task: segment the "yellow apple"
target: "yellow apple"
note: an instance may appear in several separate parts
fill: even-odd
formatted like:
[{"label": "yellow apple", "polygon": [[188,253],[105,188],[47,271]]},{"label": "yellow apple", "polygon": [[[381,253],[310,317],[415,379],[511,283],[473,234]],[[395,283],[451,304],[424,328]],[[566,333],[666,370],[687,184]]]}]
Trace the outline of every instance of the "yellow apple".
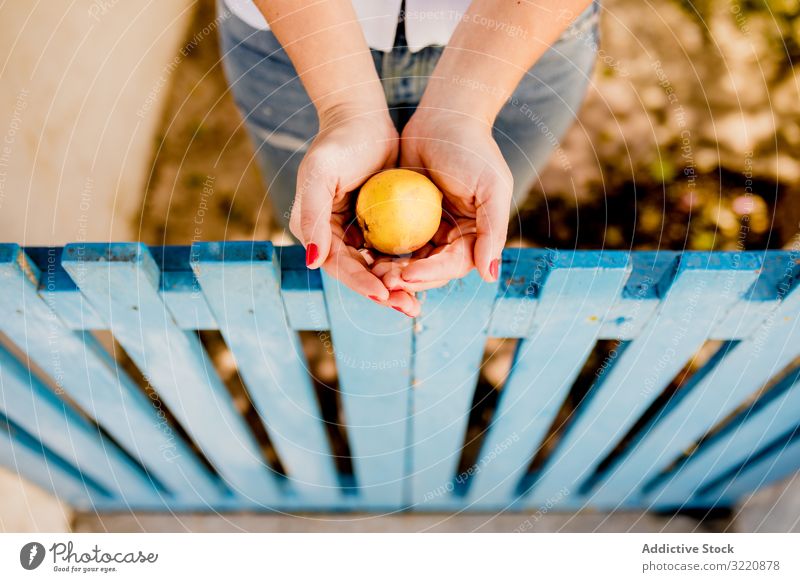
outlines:
[{"label": "yellow apple", "polygon": [[361,187],[356,204],[356,216],[367,245],[385,254],[400,255],[410,253],[422,247],[432,238],[439,228],[442,212],[442,194],[432,181],[420,173],[405,169],[390,169],[374,175]]}]

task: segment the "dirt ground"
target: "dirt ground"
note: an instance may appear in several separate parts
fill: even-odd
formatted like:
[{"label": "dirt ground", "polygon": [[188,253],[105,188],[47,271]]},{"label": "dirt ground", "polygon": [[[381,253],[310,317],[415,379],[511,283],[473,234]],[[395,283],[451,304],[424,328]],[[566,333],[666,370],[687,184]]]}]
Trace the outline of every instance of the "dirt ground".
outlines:
[{"label": "dirt ground", "polygon": [[[511,230],[517,244],[569,248],[757,249],[783,247],[800,228],[800,78],[789,64],[798,56],[797,6],[790,2],[734,3],[712,0],[690,3],[674,0],[650,5],[633,0],[606,0],[603,4],[600,53],[592,85],[577,122],[560,145]],[[244,239],[279,239],[248,140],[221,71],[212,0],[201,0],[186,42],[186,56],[172,74],[171,93],[164,113],[163,130],[157,142],[138,229],[142,241],[155,244],[187,244],[195,240]]]}]

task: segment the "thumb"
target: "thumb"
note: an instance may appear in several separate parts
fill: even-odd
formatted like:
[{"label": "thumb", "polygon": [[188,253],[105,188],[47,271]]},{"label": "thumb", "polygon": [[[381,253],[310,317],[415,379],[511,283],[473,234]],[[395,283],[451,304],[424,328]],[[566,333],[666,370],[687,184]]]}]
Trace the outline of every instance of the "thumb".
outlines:
[{"label": "thumb", "polygon": [[477,208],[476,213],[476,238],[474,254],[475,265],[482,278],[489,283],[498,279],[502,251],[504,247],[507,235],[512,187],[510,179],[504,180],[498,176],[495,180],[492,180],[487,190],[476,193]]},{"label": "thumb", "polygon": [[298,174],[298,182],[295,200],[290,219],[290,230],[306,248],[306,263],[308,267],[316,269],[323,265],[330,252],[331,242],[331,218],[333,198],[333,192],[327,187],[323,178],[301,170]]}]

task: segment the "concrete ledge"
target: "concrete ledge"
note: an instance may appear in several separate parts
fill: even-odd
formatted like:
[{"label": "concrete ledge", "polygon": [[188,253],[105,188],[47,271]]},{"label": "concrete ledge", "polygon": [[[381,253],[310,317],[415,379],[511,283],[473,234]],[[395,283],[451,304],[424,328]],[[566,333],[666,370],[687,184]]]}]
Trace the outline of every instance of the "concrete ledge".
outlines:
[{"label": "concrete ledge", "polygon": [[800,533],[800,472],[780,482],[769,486],[755,493],[743,500],[735,516],[738,531],[760,533]]},{"label": "concrete ledge", "polygon": [[403,533],[426,532],[439,533],[462,532],[509,533],[522,531],[534,533],[553,532],[583,533],[588,532],[686,533],[691,532],[706,533],[724,531],[728,523],[708,522],[701,523],[687,517],[662,517],[647,513],[624,513],[610,514],[551,514],[531,516],[523,514],[463,514],[459,515],[435,514],[399,514],[378,516],[367,514],[271,515],[247,513],[239,514],[150,514],[146,513],[124,514],[78,514],[73,523],[73,532],[204,532],[226,533],[235,532],[286,533],[318,532],[323,533]]},{"label": "concrete ledge", "polygon": [[48,493],[14,473],[0,466],[0,532],[6,533],[64,532],[69,531],[69,524],[72,517],[72,510]]}]

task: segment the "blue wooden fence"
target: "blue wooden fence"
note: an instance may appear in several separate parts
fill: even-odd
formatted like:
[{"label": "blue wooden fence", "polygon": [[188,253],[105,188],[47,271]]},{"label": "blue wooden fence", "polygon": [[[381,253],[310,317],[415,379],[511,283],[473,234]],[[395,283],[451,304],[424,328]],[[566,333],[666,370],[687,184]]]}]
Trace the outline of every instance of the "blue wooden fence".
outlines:
[{"label": "blue wooden fence", "polygon": [[[485,284],[474,275],[421,295],[423,312],[415,321],[363,299],[324,274],[305,270],[302,249],[259,242],[229,242],[158,248],[137,244],[72,244],[62,248],[24,248],[0,244],[0,462],[80,508],[172,510],[531,510],[643,508],[667,509],[724,506],[800,468],[800,253],[779,251],[729,253],[506,250],[499,283]],[[476,432],[471,416],[488,338],[518,339],[514,361],[484,427]],[[334,355],[338,377],[338,409],[325,417],[297,332],[317,331],[320,346]],[[198,331],[217,330],[232,355],[261,429],[248,422],[207,353]],[[334,454],[331,427],[336,423],[350,453],[345,461]],[[118,362],[122,351],[138,372]],[[599,360],[599,347],[612,345]]]}]

